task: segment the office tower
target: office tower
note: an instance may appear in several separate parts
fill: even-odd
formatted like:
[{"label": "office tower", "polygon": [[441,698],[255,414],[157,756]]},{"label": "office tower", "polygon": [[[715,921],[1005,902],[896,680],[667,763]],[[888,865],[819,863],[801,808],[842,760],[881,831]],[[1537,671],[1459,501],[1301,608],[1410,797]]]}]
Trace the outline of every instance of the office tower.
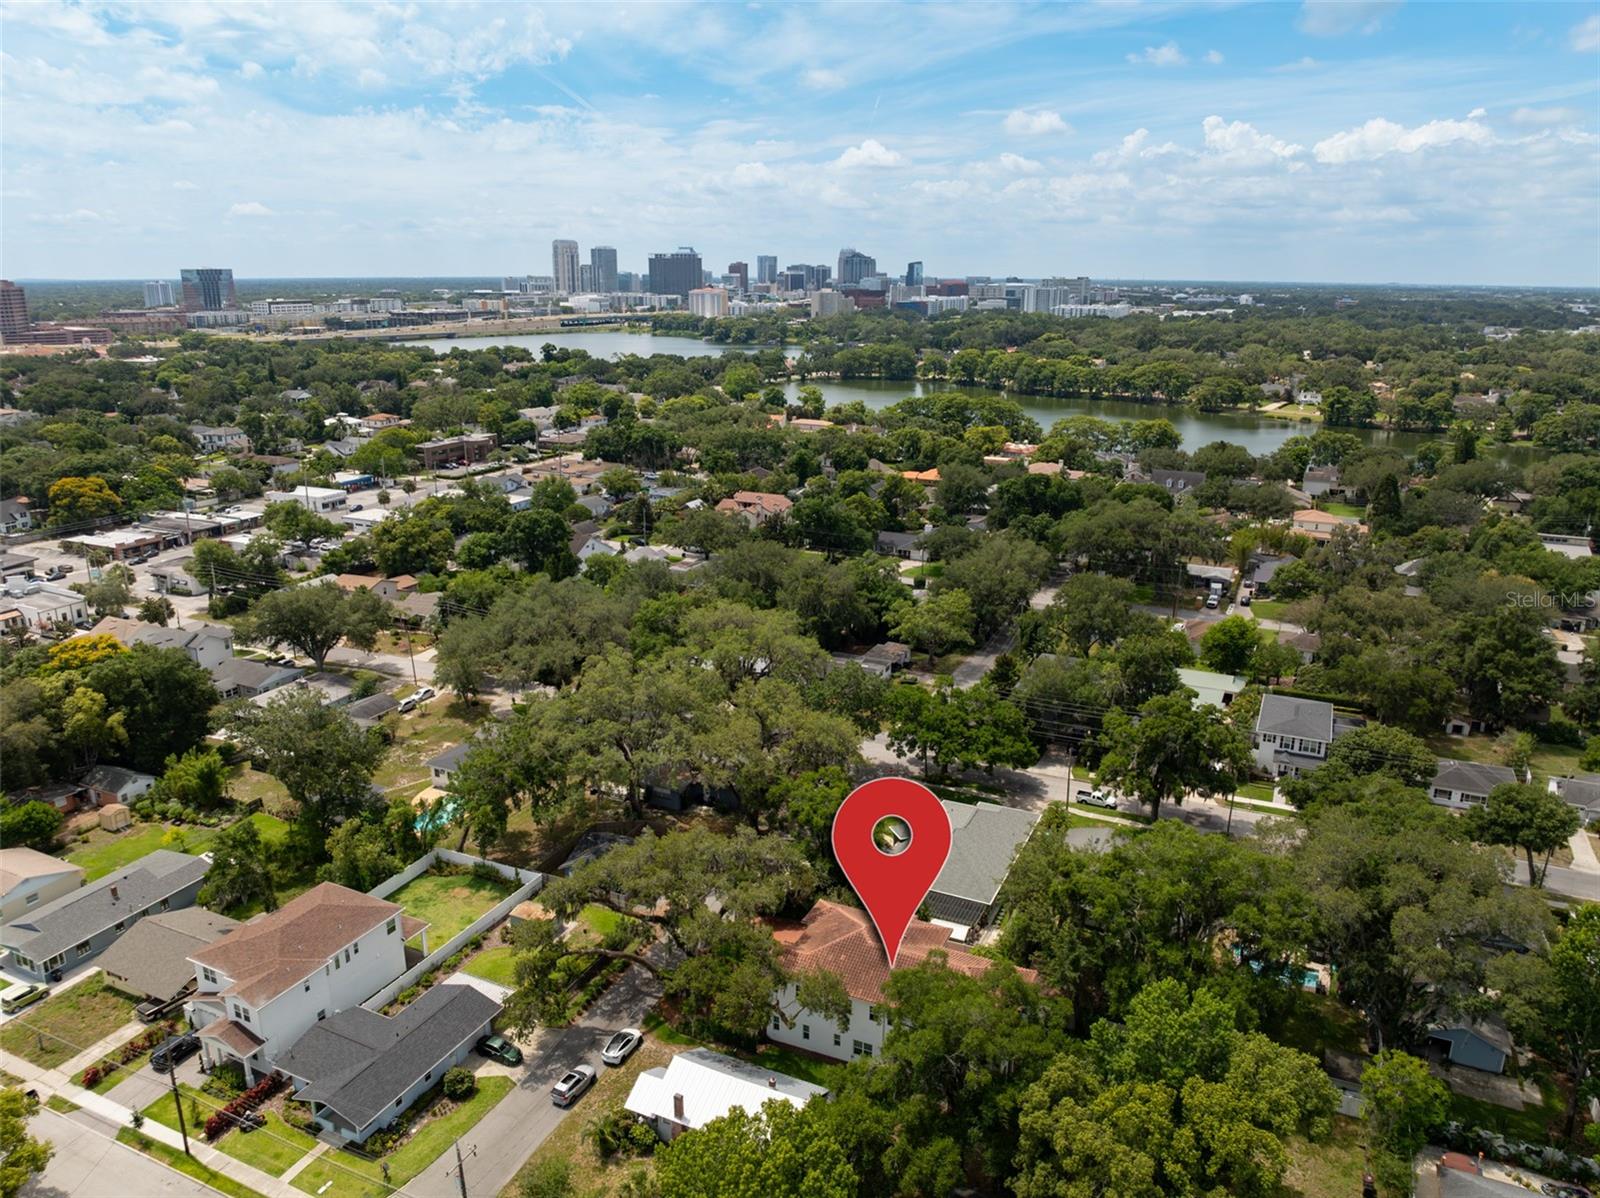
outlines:
[{"label": "office tower", "polygon": [[919,261],[913,261],[908,263],[905,276],[905,285],[910,286],[920,286],[923,282],[923,263]]},{"label": "office tower", "polygon": [[558,294],[573,294],[577,292],[579,283],[579,249],[577,241],[558,239],[552,242],[554,288]]},{"label": "office tower", "polygon": [[173,306],[175,302],[171,283],[167,280],[149,281],[144,284],[144,304],[145,308],[168,307]]},{"label": "office tower", "polygon": [[185,268],[180,271],[183,310],[190,312],[231,310],[237,307],[233,273],[231,269],[219,268]]},{"label": "office tower", "polygon": [[[825,264],[818,264],[811,268],[813,272],[813,285],[819,288],[828,286],[832,278],[832,268]],[[868,259],[869,264],[872,259]]]},{"label": "office tower", "polygon": [[27,308],[24,288],[8,280],[0,280],[0,340],[7,341],[26,336],[30,332],[31,325]]},{"label": "office tower", "polygon": [[757,283],[775,283],[777,279],[777,255],[757,255]]},{"label": "office tower", "polygon": [[676,252],[652,254],[649,259],[649,290],[652,294],[663,295],[675,294],[687,301],[690,291],[700,288],[704,281],[700,255],[691,247],[680,247]]},{"label": "office tower", "polygon": [[606,246],[591,247],[590,256],[590,263],[592,270],[592,284],[593,290],[604,293],[612,293],[618,290],[617,252],[615,248]]},{"label": "office tower", "polygon": [[640,275],[631,271],[619,271],[617,277],[617,291],[627,293],[635,293],[641,291]]},{"label": "office tower", "polygon": [[875,259],[852,248],[841,249],[838,257],[837,278],[839,285],[847,287],[857,285],[863,278],[877,273]]},{"label": "office tower", "polygon": [[594,278],[594,269],[591,263],[580,263],[578,270],[578,291],[586,294],[593,293],[596,289]]},{"label": "office tower", "polygon": [[739,294],[749,294],[749,271],[748,264],[743,261],[737,261],[729,264],[727,273],[737,279],[737,289]]}]

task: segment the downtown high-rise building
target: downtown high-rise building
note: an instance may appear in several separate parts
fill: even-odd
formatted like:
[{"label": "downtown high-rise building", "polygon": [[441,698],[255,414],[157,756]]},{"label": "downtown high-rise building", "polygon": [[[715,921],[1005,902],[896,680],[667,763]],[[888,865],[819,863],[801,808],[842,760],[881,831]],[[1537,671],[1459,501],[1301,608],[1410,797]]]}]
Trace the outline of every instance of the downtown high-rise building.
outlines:
[{"label": "downtown high-rise building", "polygon": [[24,288],[8,280],[0,280],[0,341],[10,341],[25,337],[31,329]]},{"label": "downtown high-rise building", "polygon": [[576,294],[579,288],[579,244],[574,240],[556,239],[552,243],[553,276],[555,280],[555,289],[558,294]]},{"label": "downtown high-rise building", "polygon": [[729,264],[727,274],[737,279],[737,292],[742,295],[750,292],[748,264],[743,261],[736,261]]},{"label": "downtown high-rise building", "polygon": [[144,294],[144,307],[148,308],[167,307],[173,306],[175,302],[173,288],[169,280],[146,281],[143,286]]},{"label": "downtown high-rise building", "polygon": [[663,295],[677,295],[687,301],[689,292],[703,286],[704,278],[700,255],[691,247],[680,247],[676,252],[652,254],[649,259],[649,293]]},{"label": "downtown high-rise building", "polygon": [[237,302],[233,272],[226,268],[185,268],[180,271],[180,279],[182,306],[185,312],[214,311],[225,311],[237,308]]},{"label": "downtown high-rise building", "polygon": [[590,258],[593,290],[603,293],[612,293],[618,290],[617,252],[614,247],[604,246],[591,247]]},{"label": "downtown high-rise building", "polygon": [[923,282],[923,263],[919,261],[912,261],[907,264],[904,282],[908,286],[921,286]]},{"label": "downtown high-rise building", "polygon": [[847,287],[859,284],[863,279],[876,274],[877,270],[875,259],[851,247],[842,248],[838,256],[837,281],[840,286]]},{"label": "downtown high-rise building", "polygon": [[578,291],[585,294],[593,293],[596,289],[593,266],[589,263],[579,263]]},{"label": "downtown high-rise building", "polygon": [[777,279],[778,267],[777,268],[778,259],[776,255],[757,255],[757,282],[763,284],[775,283]]}]

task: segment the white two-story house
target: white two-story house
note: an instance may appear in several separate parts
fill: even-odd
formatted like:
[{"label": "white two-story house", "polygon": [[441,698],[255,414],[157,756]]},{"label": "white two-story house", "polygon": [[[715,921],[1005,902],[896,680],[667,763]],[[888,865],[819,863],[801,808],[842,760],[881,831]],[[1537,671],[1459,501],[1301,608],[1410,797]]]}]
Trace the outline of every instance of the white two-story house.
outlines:
[{"label": "white two-story house", "polygon": [[276,910],[239,927],[189,958],[196,970],[197,988],[186,1010],[200,1034],[204,1059],[211,1065],[237,1060],[251,1081],[271,1071],[275,1060],[319,1021],[363,1002],[406,970],[405,941],[426,925],[403,915],[401,906],[331,883],[321,883]]},{"label": "white two-story house", "polygon": [[1263,696],[1252,738],[1256,767],[1271,777],[1296,776],[1320,767],[1326,759],[1329,747],[1337,734],[1345,729],[1337,726],[1332,705],[1326,702],[1276,694]]}]

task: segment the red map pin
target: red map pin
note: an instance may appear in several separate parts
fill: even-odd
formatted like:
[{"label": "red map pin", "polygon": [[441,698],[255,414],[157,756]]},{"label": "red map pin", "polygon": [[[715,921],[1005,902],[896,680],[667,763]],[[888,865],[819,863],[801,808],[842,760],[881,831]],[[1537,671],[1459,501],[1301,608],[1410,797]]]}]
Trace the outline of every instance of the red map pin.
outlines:
[{"label": "red map pin", "polygon": [[837,862],[867,910],[882,941],[891,969],[907,926],[945,864],[951,850],[952,832],[948,815],[938,798],[924,786],[909,779],[892,777],[870,781],[854,789],[837,810],[832,827],[832,844]]}]

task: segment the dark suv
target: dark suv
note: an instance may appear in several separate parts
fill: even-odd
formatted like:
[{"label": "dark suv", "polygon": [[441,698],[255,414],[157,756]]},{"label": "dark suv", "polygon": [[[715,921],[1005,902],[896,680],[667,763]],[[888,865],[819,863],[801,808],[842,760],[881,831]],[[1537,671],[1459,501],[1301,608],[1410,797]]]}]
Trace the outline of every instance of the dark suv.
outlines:
[{"label": "dark suv", "polygon": [[152,1054],[150,1063],[156,1072],[161,1073],[169,1072],[184,1060],[198,1051],[200,1047],[199,1038],[195,1033],[183,1033],[170,1038],[155,1049]]}]

